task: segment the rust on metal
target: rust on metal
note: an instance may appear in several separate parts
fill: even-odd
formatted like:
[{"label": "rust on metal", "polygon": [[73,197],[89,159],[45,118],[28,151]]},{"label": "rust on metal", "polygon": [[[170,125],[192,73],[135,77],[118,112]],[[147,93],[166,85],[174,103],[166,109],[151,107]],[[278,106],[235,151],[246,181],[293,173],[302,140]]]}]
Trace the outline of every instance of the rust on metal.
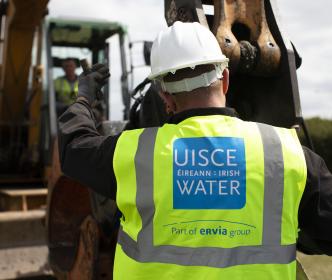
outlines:
[{"label": "rust on metal", "polygon": [[117,231],[113,230],[111,233],[105,234],[101,228],[100,224],[93,216],[90,193],[87,187],[83,186],[79,183],[63,175],[60,168],[59,156],[57,142],[55,141],[53,156],[53,163],[51,175],[49,182],[49,188],[47,216],[47,234],[48,240],[50,265],[58,279],[113,279],[113,265],[117,236]]},{"label": "rust on metal", "polygon": [[86,188],[64,176],[61,176],[57,182],[52,192],[52,196],[49,207],[48,216],[48,239],[50,251],[50,257],[51,265],[55,264],[59,270],[67,271],[71,268],[75,260],[80,231],[81,224],[87,215],[91,213],[89,192]]},{"label": "rust on metal", "polygon": [[50,262],[51,266],[54,271],[69,271],[75,261],[79,239],[81,222],[91,213],[89,190],[87,188],[63,175],[60,168],[59,156],[57,142],[56,140],[53,151],[52,172],[49,181],[48,189],[47,216],[47,234],[50,256]]},{"label": "rust on metal", "polygon": [[245,41],[253,46],[257,47],[259,54],[259,59],[254,60],[257,65],[253,69],[256,75],[270,75],[276,73],[280,64],[281,52],[272,35],[267,22],[265,11],[265,3],[261,0],[214,0],[214,18],[212,31],[214,32],[221,48],[231,62],[231,68],[236,71],[240,64],[243,57],[241,51],[241,42]]},{"label": "rust on metal", "polygon": [[[257,75],[262,75],[267,76],[276,74],[280,66],[281,52],[269,28],[265,11],[265,4],[263,0],[207,0],[203,1],[171,0],[165,2],[165,17],[169,26],[176,21],[189,22],[197,21],[206,26],[209,26],[216,37],[223,52],[230,60],[230,68],[232,72],[251,73]],[[204,13],[204,6],[209,6],[213,12],[212,16]]]},{"label": "rust on metal", "polygon": [[81,226],[81,232],[78,247],[76,258],[74,263],[71,269],[68,273],[68,280],[82,279],[83,280],[91,280],[96,278],[94,278],[96,267],[96,263],[98,258],[97,254],[98,254],[99,241],[100,235],[98,226],[96,221],[89,215],[84,221]]}]

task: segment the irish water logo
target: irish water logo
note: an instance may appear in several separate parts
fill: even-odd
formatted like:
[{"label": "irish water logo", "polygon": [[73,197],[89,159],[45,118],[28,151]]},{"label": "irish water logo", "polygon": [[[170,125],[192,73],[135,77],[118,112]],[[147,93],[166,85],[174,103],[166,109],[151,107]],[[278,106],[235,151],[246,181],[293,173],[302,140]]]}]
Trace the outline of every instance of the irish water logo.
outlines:
[{"label": "irish water logo", "polygon": [[173,147],[173,209],[239,209],[243,208],[246,202],[246,170],[244,141],[242,138],[226,137],[204,137],[200,138],[182,138],[175,140]]}]

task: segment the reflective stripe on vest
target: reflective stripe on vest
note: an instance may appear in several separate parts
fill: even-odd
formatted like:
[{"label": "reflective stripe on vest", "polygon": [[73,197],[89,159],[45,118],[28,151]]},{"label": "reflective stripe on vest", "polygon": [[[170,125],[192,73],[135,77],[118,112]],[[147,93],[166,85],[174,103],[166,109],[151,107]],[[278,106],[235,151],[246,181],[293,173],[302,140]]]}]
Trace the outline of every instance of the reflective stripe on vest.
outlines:
[{"label": "reflective stripe on vest", "polygon": [[285,245],[281,245],[281,230],[284,186],[284,166],[281,142],[276,132],[273,127],[262,124],[257,124],[261,135],[264,152],[264,198],[263,231],[262,244],[255,246],[241,246],[232,248],[202,247],[195,248],[170,245],[153,246],[153,219],[155,212],[155,207],[153,197],[153,170],[154,148],[158,128],[146,128],[139,137],[138,148],[136,153],[135,160],[136,177],[137,190],[136,199],[136,205],[139,213],[142,219],[142,228],[139,233],[136,241],[120,228],[118,242],[127,256],[139,262],[151,262],[168,263],[189,266],[204,266],[222,268],[238,265],[249,264],[288,264],[294,261],[296,256],[296,244]]}]

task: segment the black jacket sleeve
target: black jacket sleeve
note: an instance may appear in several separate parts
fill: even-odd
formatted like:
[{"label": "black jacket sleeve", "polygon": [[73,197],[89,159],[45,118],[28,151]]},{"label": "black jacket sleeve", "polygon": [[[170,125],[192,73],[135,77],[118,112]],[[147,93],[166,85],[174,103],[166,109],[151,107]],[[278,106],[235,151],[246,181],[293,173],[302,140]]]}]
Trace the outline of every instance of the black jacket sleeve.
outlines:
[{"label": "black jacket sleeve", "polygon": [[304,192],[301,201],[299,209],[299,227],[301,231],[299,237],[299,242],[298,246],[300,250],[306,253],[317,254],[325,254],[332,255],[332,175],[326,166],[325,162],[321,157],[305,147],[303,149],[307,166],[307,180]]},{"label": "black jacket sleeve", "polygon": [[62,114],[59,119],[59,147],[61,166],[62,170],[65,175],[74,179],[98,193],[108,198],[115,199],[116,193],[116,181],[113,169],[113,156],[115,148],[119,135],[113,136],[101,136],[96,129],[95,122],[90,106],[83,101],[78,101],[69,107],[67,111]]}]

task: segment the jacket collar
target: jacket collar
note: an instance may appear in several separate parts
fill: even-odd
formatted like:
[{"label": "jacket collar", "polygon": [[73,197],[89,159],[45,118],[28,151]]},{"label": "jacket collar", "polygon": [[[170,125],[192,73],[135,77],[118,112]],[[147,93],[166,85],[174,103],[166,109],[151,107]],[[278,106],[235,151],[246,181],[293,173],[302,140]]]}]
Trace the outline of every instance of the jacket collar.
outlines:
[{"label": "jacket collar", "polygon": [[231,108],[223,107],[212,107],[210,108],[200,108],[187,110],[179,113],[175,114],[168,119],[167,123],[172,124],[177,124],[188,118],[196,116],[220,115],[223,115],[233,117],[237,117],[237,114],[235,110]]}]

